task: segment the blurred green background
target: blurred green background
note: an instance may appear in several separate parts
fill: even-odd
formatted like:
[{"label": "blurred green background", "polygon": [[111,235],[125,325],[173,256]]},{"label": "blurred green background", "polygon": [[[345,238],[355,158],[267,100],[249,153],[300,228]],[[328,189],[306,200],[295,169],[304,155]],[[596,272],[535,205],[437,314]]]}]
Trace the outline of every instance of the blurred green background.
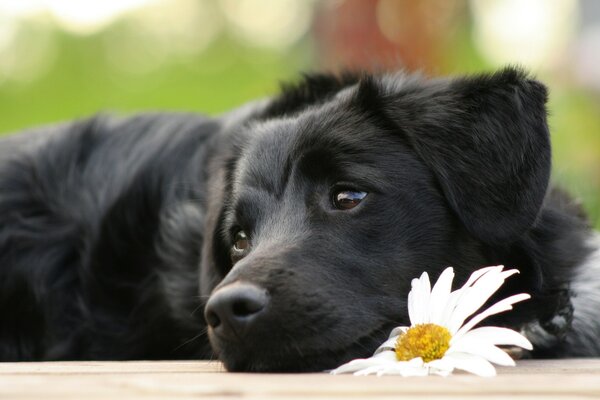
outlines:
[{"label": "blurred green background", "polygon": [[215,115],[248,100],[273,94],[282,80],[296,79],[300,71],[347,68],[376,70],[401,68],[439,75],[487,71],[509,64],[521,64],[550,86],[550,122],[554,147],[554,179],[581,199],[593,222],[600,228],[600,1],[590,0],[429,0],[97,0],[0,0],[0,134],[7,134],[31,126],[82,117],[101,111],[127,113],[148,110],[199,111]]}]

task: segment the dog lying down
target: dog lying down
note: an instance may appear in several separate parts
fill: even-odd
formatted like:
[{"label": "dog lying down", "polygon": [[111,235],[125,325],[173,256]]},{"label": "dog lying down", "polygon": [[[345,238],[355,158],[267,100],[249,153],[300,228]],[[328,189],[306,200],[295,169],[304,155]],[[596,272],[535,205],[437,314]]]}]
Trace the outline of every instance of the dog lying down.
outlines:
[{"label": "dog lying down", "polygon": [[197,359],[219,357],[229,371],[317,371],[335,367],[353,358],[370,356],[395,326],[407,324],[406,297],[412,279],[427,270],[434,280],[445,267],[454,266],[459,286],[472,271],[486,265],[504,265],[518,270],[496,297],[525,292],[533,297],[491,322],[522,331],[535,345],[531,357],[600,356],[600,242],[578,205],[563,192],[548,187],[551,155],[545,105],[548,92],[542,84],[518,69],[507,68],[495,73],[468,77],[429,79],[404,73],[376,75],[310,75],[273,98],[255,102],[216,118],[186,114],[147,114],[119,119],[103,116],[9,136],[0,140],[0,361],[29,360]]}]

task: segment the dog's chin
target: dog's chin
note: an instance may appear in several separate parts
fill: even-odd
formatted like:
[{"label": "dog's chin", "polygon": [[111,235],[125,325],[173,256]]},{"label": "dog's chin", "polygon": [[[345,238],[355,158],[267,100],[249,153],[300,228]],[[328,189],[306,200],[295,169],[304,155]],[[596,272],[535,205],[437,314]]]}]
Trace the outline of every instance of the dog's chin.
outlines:
[{"label": "dog's chin", "polygon": [[321,349],[315,348],[305,348],[294,346],[280,346],[273,344],[270,348],[266,349],[255,346],[245,346],[239,343],[224,343],[217,338],[211,337],[211,342],[216,353],[228,371],[233,372],[318,372],[333,369],[352,359],[370,357],[374,351],[381,343],[382,339],[368,336],[360,339],[347,346],[336,349],[325,348]]}]

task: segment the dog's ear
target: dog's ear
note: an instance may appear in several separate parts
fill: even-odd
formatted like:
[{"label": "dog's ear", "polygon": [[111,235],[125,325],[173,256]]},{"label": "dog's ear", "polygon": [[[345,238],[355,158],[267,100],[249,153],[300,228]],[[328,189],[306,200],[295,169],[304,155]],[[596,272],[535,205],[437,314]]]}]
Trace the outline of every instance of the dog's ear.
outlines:
[{"label": "dog's ear", "polygon": [[400,83],[380,81],[378,87],[380,104],[386,114],[406,137],[423,161],[433,170],[452,209],[470,232],[484,242],[495,243],[515,240],[535,222],[545,196],[550,173],[551,155],[546,113],[547,89],[540,83],[531,79],[519,69],[506,68],[494,74],[455,79],[423,81],[412,78]]}]

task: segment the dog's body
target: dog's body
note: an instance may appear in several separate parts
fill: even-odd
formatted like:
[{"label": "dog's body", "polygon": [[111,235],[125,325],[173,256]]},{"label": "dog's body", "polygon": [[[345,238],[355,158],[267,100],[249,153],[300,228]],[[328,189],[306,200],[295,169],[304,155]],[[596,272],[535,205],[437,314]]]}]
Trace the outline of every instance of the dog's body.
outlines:
[{"label": "dog's body", "polygon": [[445,266],[454,265],[459,281],[480,266],[503,264],[521,271],[498,296],[527,291],[533,298],[492,322],[523,330],[535,344],[533,357],[600,356],[600,243],[577,206],[562,192],[547,188],[551,162],[545,115],[546,89],[520,72],[508,69],[497,74],[450,80],[427,80],[402,74],[366,77],[313,76],[275,98],[251,104],[218,118],[179,114],[147,115],[118,120],[103,117],[5,138],[0,143],[0,360],[210,358],[210,344],[230,370],[321,370],[372,353],[394,326],[407,324],[406,299],[411,279],[427,269],[435,277]]}]

